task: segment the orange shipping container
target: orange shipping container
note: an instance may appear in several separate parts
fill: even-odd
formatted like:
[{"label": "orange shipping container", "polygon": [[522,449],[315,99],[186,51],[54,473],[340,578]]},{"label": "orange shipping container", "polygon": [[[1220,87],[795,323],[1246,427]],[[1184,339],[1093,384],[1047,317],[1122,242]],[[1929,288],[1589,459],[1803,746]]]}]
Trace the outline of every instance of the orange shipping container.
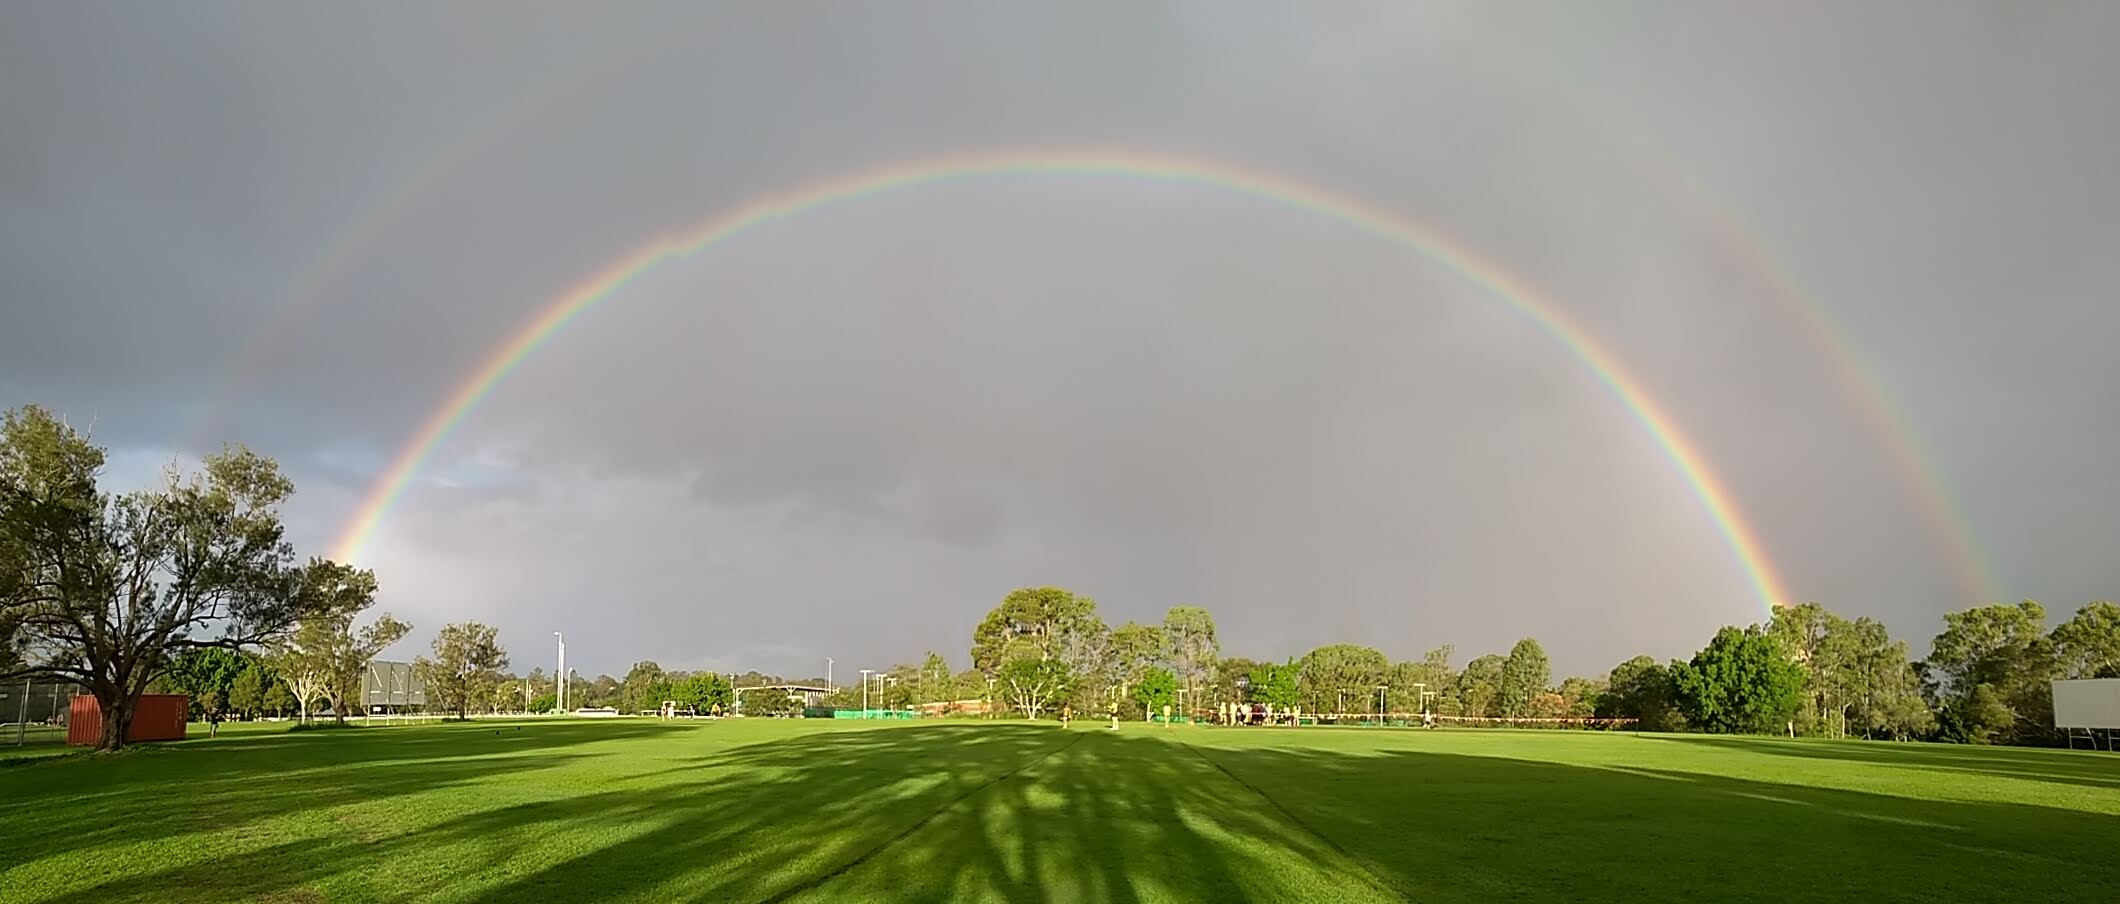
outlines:
[{"label": "orange shipping container", "polygon": [[[167,740],[181,740],[186,737],[189,697],[182,695],[144,695],[139,698],[127,738],[128,742]],[[93,746],[100,741],[102,729],[102,714],[96,699],[90,695],[77,695],[72,699],[68,729],[68,744],[79,746]]]}]

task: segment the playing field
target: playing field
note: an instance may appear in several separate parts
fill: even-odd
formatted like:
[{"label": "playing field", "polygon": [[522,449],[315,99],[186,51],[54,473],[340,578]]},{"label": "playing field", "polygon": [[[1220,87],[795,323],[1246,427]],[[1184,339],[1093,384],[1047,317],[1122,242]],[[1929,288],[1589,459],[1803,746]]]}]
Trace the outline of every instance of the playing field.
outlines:
[{"label": "playing field", "polygon": [[1092,725],[735,720],[705,725],[630,721],[396,727],[296,734],[248,731],[109,757],[0,760],[0,901],[756,901],[941,900],[1168,901],[2111,900],[2120,882],[2120,758],[2086,752],[1550,732],[1128,727],[1117,733]]}]

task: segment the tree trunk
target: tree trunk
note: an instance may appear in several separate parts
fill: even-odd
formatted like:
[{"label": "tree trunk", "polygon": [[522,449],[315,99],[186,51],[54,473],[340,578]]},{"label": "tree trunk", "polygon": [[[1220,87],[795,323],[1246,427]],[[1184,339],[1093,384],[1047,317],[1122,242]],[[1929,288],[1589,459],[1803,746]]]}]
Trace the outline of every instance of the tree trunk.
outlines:
[{"label": "tree trunk", "polygon": [[135,700],[120,692],[97,690],[96,697],[101,713],[101,732],[97,749],[106,752],[118,751],[125,747],[130,725],[133,721]]}]

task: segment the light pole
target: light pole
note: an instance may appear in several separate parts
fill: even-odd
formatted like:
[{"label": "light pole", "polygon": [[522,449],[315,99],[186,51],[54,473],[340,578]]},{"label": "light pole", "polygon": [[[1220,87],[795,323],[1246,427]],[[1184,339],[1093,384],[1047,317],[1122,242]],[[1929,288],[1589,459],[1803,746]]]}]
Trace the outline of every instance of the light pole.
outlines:
[{"label": "light pole", "polygon": [[863,718],[867,718],[869,707],[868,702],[869,676],[873,670],[867,669],[862,669],[862,701]]},{"label": "light pole", "polygon": [[834,661],[836,661],[829,657],[827,659],[827,694],[831,693],[833,688],[832,672]]},{"label": "light pole", "polygon": [[564,640],[562,632],[556,631],[552,633],[558,640],[558,654],[556,700],[558,708],[563,714],[566,710],[566,673]]},{"label": "light pole", "polygon": [[1379,692],[1378,717],[1378,726],[1384,725],[1387,708],[1386,702],[1388,698],[1388,685],[1379,685],[1377,688]]}]

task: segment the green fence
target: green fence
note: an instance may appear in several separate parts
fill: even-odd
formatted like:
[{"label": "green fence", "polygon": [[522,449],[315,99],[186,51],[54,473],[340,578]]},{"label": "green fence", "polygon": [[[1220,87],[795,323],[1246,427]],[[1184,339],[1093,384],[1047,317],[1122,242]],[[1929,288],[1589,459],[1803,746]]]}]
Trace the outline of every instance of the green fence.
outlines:
[{"label": "green fence", "polygon": [[863,719],[908,720],[918,717],[916,710],[871,709],[867,710],[855,709],[841,709],[829,707],[812,707],[804,709],[804,718]]}]

